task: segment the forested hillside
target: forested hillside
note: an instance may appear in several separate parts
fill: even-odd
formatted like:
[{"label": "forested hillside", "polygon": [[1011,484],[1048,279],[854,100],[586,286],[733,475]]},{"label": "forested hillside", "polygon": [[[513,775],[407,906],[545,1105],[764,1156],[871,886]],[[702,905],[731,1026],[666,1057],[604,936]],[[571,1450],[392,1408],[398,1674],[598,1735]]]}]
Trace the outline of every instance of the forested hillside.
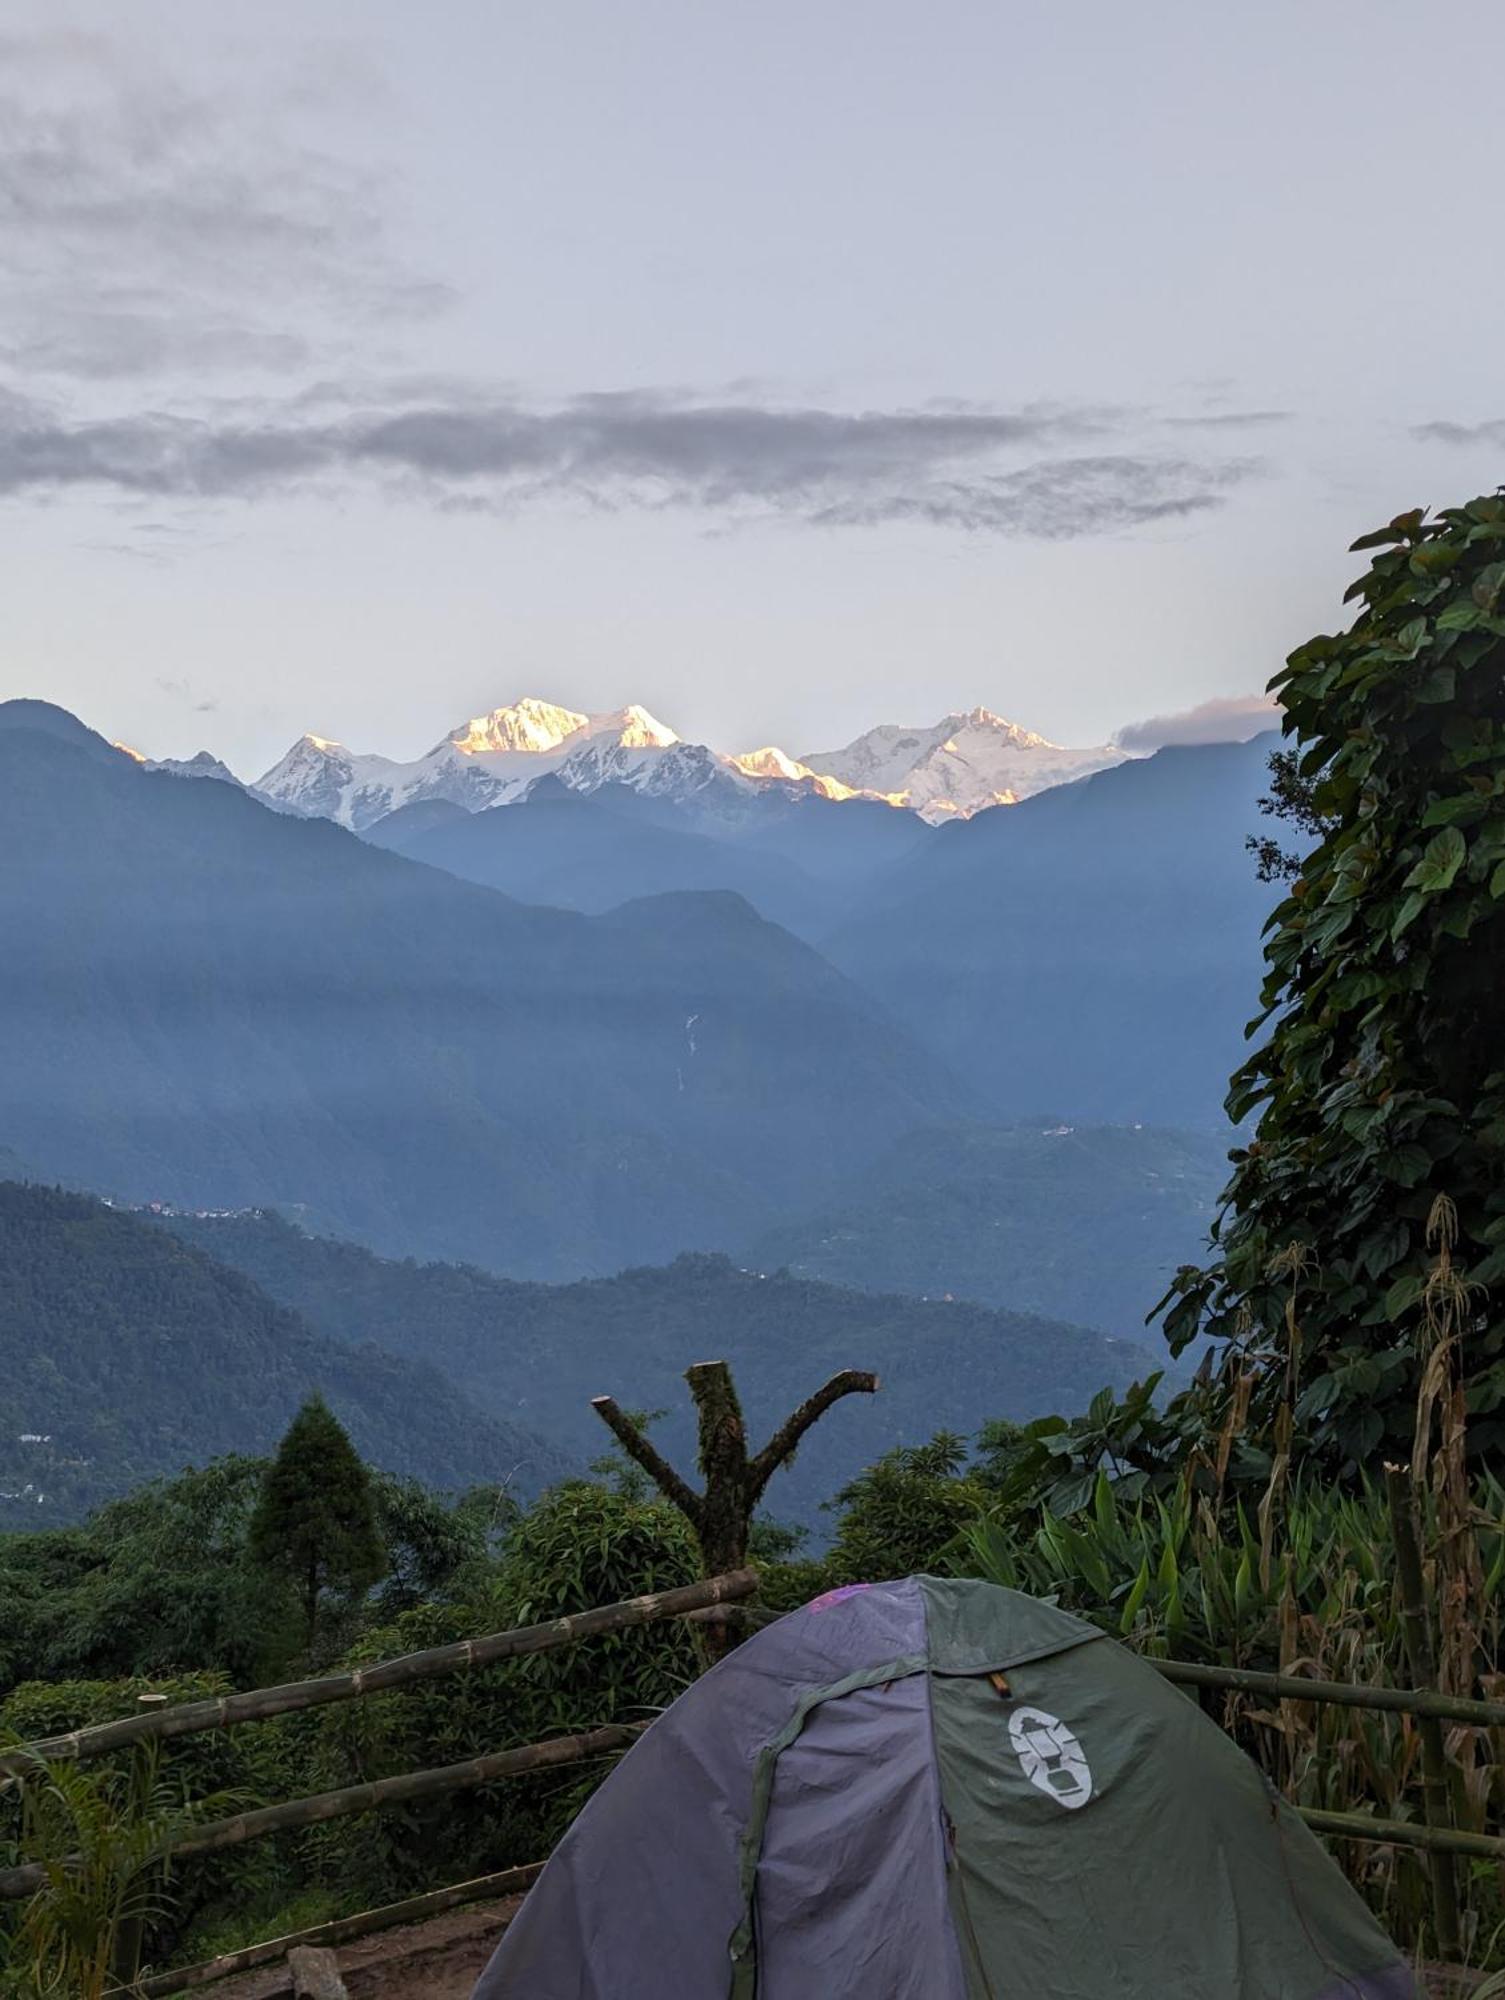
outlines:
[{"label": "forested hillside", "polygon": [[1133,1126],[1073,1126],[1058,1119],[1047,1125],[950,1127],[913,1135],[875,1161],[840,1205],[773,1229],[751,1246],[754,1264],[870,1291],[954,1297],[1080,1323],[1132,1338],[1143,1338],[1145,1316],[1183,1263],[1201,1252],[1227,1172],[1227,1138]]},{"label": "forested hillside", "polygon": [[516,1423],[485,1414],[432,1366],[387,1352],[361,1337],[359,1346],[322,1336],[246,1278],[157,1227],[86,1197],[39,1187],[0,1182],[0,1524],[33,1526],[69,1519],[144,1480],[226,1453],[268,1450],[308,1392],[320,1389],[373,1464],[447,1488],[506,1477],[530,1493],[565,1469],[565,1456]]},{"label": "forested hillside", "polygon": [[499,1279],[475,1268],[386,1262],[350,1244],[308,1237],[275,1217],[213,1220],[175,1218],[167,1225],[249,1276],[330,1338],[375,1340],[392,1352],[432,1361],[465,1385],[478,1407],[542,1431],[581,1458],[611,1443],[588,1409],[590,1396],[610,1393],[626,1406],[666,1411],[656,1436],[687,1465],[694,1449],[681,1373],[693,1361],[716,1357],[732,1362],[753,1430],[768,1431],[807,1393],[840,1367],[874,1368],[883,1380],[879,1395],[843,1403],[822,1424],[819,1467],[796,1462],[769,1490],[771,1511],[806,1518],[846,1480],[892,1445],[919,1442],[941,1428],[972,1432],[987,1417],[1022,1419],[1056,1409],[1081,1410],[1104,1384],[1120,1386],[1162,1364],[1149,1349],[1039,1317],[963,1304],[868,1294],[781,1274],[760,1276],[718,1255],[685,1255],[665,1268],[627,1270],[614,1278],[553,1287]]}]

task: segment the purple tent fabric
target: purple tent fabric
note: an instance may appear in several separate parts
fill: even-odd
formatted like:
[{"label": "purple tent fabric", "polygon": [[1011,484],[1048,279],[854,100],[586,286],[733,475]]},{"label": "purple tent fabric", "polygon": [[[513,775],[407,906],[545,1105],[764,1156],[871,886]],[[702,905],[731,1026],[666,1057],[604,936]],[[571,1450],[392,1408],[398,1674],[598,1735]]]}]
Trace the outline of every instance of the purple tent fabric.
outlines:
[{"label": "purple tent fabric", "polygon": [[736,1650],[690,1688],[628,1753],[561,1842],[474,1991],[477,2000],[616,2000],[629,1993],[669,2000],[722,2000],[729,1983],[728,1944],[744,1912],[739,1859],[760,1754],[785,1726],[802,1696],[876,1663],[925,1655],[924,1617],[918,1586],[910,1581],[805,1607]]}]

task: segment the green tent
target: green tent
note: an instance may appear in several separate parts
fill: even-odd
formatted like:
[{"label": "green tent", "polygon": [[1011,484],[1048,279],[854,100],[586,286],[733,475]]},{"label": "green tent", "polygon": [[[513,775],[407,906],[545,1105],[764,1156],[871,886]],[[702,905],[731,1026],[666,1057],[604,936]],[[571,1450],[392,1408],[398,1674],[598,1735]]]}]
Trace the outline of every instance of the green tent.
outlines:
[{"label": "green tent", "polygon": [[1413,2000],[1415,1985],[1401,1958],[1315,1837],[1197,1703],[1095,1628],[1054,1607],[984,1583],[920,1578],[835,1592],[766,1628],[697,1682],[645,1734],[587,1806],[535,1885],[476,1990],[477,2000]]}]

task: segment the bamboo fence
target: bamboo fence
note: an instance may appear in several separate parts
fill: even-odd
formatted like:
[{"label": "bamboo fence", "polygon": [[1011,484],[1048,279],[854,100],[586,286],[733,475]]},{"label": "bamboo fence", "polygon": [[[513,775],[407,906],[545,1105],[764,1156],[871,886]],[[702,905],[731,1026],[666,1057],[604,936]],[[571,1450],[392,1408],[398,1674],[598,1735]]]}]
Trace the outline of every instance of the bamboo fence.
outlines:
[{"label": "bamboo fence", "polygon": [[[274,1834],[410,1800],[472,1788],[538,1770],[583,1762],[629,1748],[648,1724],[616,1724],[575,1735],[558,1737],[446,1766],[396,1775],[267,1807],[247,1810],[220,1821],[201,1825],[163,1850],[161,1858],[179,1860],[215,1852]],[[23,1898],[47,1884],[49,1865],[35,1862],[0,1869],[0,1900]]]},{"label": "bamboo fence", "polygon": [[[567,1646],[597,1634],[675,1617],[763,1624],[772,1617],[742,1603],[757,1590],[757,1572],[744,1568],[708,1581],[378,1663],[349,1673],[144,1712],[0,1753],[0,1785],[55,1757],[88,1758],[150,1739],[170,1739],[372,1694],[499,1661]],[[284,1830],[609,1754],[628,1747],[648,1724],[619,1724],[244,1812],[192,1831],[170,1851],[184,1857],[212,1852]],[[1413,1715],[1432,1745],[1426,1762],[1434,1767],[1441,1721],[1505,1728],[1505,1704],[1450,1696],[1431,1687],[1430,1644],[1422,1592],[1402,1576],[1412,1689],[1375,1687],[1170,1660],[1148,1661],[1173,1684]],[[230,1974],[275,1962],[296,1945],[330,1945],[486,1898],[526,1890],[542,1863],[451,1886],[257,1945],[183,1971],[154,1975],[136,1989],[145,1999],[188,1991]],[[1403,1821],[1297,1807],[1313,1831],[1334,1838],[1410,1847],[1428,1854],[1439,1903],[1445,1910],[1454,1856],[1505,1863],[1505,1838],[1456,1829],[1433,1767],[1422,1821]],[[42,1863],[0,1869],[0,1899],[26,1897],[47,1880]]]},{"label": "bamboo fence", "polygon": [[595,1635],[669,1618],[748,1597],[759,1587],[756,1571],[746,1568],[707,1580],[524,1627],[406,1655],[341,1674],[141,1712],[0,1752],[0,1779],[18,1777],[41,1761],[98,1756],[147,1739],[163,1740],[230,1727],[330,1703],[361,1698],[428,1679],[566,1646]]}]

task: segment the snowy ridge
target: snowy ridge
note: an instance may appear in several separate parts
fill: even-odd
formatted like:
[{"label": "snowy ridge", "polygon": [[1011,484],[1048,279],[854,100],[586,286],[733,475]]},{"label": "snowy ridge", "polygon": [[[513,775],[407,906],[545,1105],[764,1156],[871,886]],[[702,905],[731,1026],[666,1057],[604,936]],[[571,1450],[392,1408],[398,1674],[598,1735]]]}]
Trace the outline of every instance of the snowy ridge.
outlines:
[{"label": "snowy ridge", "polygon": [[[735,754],[688,741],[637,704],[591,715],[529,696],[461,722],[423,756],[406,761],[353,750],[313,733],[301,737],[248,791],[284,813],[330,819],[359,833],[405,805],[442,800],[473,812],[519,801],[543,774],[582,794],[612,784],[734,816],[770,792],[786,798],[862,799],[912,811],[932,823],[1011,803],[1123,761],[1125,753],[1112,746],[1064,748],[981,707],[948,715],[929,728],[881,724],[841,749],[794,758],[774,744]],[[155,762],[130,751],[142,767],[240,784],[241,780],[207,750],[192,759]]]},{"label": "snowy ridge", "polygon": [[970,815],[995,805],[1007,805],[1125,761],[1126,753],[1110,745],[1081,749],[1062,747],[979,706],[967,712],[950,714],[928,729],[881,724],[838,751],[808,753],[799,761],[808,771],[833,778],[857,791],[909,807],[931,822]]}]

